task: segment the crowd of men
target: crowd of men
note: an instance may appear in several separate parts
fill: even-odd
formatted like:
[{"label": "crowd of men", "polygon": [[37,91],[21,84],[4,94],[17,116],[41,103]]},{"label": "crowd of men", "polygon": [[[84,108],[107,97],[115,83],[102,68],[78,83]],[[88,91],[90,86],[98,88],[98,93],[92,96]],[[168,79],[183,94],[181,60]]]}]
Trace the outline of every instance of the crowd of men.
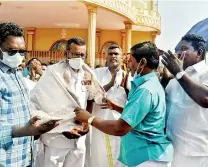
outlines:
[{"label": "crowd of men", "polygon": [[[200,36],[193,34],[184,35],[176,52],[164,51],[161,56],[156,45],[148,41],[135,44],[130,50],[130,57],[128,61],[128,71],[124,71],[121,66],[123,52],[119,45],[113,44],[107,49],[106,66],[93,69],[93,74],[83,67],[87,54],[85,41],[79,37],[70,38],[67,42],[65,53],[65,59],[55,64],[49,66],[42,64],[38,58],[34,58],[26,63],[24,59],[26,54],[26,49],[23,30],[17,25],[13,23],[0,23],[0,167],[126,167],[208,167],[208,110],[208,68],[205,63],[206,47],[206,41]],[[94,93],[93,77],[95,75],[105,94],[104,98]],[[37,113],[48,114],[59,113],[55,116],[64,116],[68,122],[53,118],[42,122],[42,117]],[[66,102],[64,95],[59,97],[59,92],[64,92],[73,99]],[[159,70],[160,56],[164,67]],[[67,119],[69,113],[74,113],[73,119]],[[67,108],[58,102],[63,100],[67,104]],[[64,87],[56,87],[54,83],[58,83]]]}]

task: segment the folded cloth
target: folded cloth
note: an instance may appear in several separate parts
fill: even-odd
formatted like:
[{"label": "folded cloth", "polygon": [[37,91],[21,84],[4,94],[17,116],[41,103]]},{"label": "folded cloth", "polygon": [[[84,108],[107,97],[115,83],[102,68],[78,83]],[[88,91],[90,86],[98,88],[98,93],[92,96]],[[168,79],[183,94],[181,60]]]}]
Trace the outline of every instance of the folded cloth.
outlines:
[{"label": "folded cloth", "polygon": [[[42,122],[52,119],[59,119],[61,120],[58,126],[50,131],[49,133],[59,133],[64,131],[68,131],[74,128],[75,126],[78,127],[74,120],[75,115],[74,111],[76,107],[83,108],[79,102],[78,95],[75,95],[69,86],[70,82],[70,73],[67,64],[63,61],[57,65],[49,66],[42,77],[31,92],[31,105],[30,103],[32,113],[30,114],[33,116],[37,115],[37,116],[41,117]],[[93,98],[98,95],[105,96],[105,92],[102,87],[97,80],[92,70],[88,66],[84,64],[82,69],[90,75],[91,84],[86,86]]]}]

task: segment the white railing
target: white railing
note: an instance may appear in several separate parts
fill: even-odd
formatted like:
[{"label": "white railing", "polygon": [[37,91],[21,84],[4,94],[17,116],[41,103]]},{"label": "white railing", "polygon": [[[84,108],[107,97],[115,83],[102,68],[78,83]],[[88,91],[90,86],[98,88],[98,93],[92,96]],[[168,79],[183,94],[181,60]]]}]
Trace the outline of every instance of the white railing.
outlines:
[{"label": "white railing", "polygon": [[152,9],[153,10],[148,10],[145,6],[147,5],[145,0],[138,0],[140,4],[141,3],[145,5],[143,8],[141,8],[137,9],[133,4],[133,0],[78,0],[85,3],[91,3],[98,6],[105,8],[106,8],[122,15],[128,18],[132,23],[136,25],[140,25],[150,27],[156,29],[158,33],[160,32],[161,28],[161,18],[159,13],[158,12],[158,2],[157,0],[153,0]]}]

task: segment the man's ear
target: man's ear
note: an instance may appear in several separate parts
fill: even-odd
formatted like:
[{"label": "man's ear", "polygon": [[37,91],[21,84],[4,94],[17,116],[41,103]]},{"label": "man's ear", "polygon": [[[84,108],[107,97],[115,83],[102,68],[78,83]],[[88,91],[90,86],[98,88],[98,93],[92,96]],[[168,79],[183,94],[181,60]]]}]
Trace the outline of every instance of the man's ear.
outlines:
[{"label": "man's ear", "polygon": [[141,67],[145,68],[146,64],[147,64],[147,60],[144,58],[142,58],[141,61]]},{"label": "man's ear", "polygon": [[202,55],[203,57],[203,49],[199,49],[197,55],[198,57],[203,58]]}]

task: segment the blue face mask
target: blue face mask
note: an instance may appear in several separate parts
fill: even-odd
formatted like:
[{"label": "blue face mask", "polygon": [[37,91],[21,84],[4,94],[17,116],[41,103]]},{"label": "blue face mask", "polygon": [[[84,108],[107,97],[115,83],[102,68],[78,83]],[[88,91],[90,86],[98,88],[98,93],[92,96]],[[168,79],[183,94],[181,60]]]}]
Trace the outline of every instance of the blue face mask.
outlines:
[{"label": "blue face mask", "polygon": [[136,79],[140,77],[141,76],[140,72],[138,75],[136,70],[133,77],[133,79]]},{"label": "blue face mask", "polygon": [[142,68],[141,70],[138,74],[137,72],[140,64],[141,64],[141,59],[134,74],[133,79],[136,79],[141,77],[141,74],[143,70]]},{"label": "blue face mask", "polygon": [[29,75],[30,77],[31,73],[26,66],[26,68],[25,68],[24,68],[23,72],[23,76],[26,77]]}]

